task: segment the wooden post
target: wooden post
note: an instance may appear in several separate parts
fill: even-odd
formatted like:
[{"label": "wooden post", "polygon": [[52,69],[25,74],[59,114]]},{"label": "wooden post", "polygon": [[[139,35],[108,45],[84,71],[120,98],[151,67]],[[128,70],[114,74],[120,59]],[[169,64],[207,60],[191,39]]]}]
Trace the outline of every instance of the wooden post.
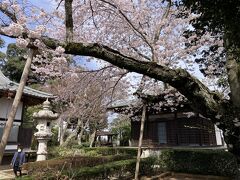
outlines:
[{"label": "wooden post", "polygon": [[8,136],[9,138],[10,133],[13,123],[17,110],[19,104],[23,93],[24,87],[28,78],[29,73],[31,65],[35,50],[31,49],[30,48],[29,52],[23,72],[21,78],[16,94],[12,105],[11,110],[8,115],[8,119],[4,128],[2,137],[0,145],[0,164],[1,164],[5,148],[7,144]]},{"label": "wooden post", "polygon": [[139,138],[138,149],[137,158],[136,165],[135,174],[135,178],[133,179],[138,180],[139,169],[140,163],[141,152],[142,142],[143,137],[144,127],[146,116],[146,110],[147,106],[145,102],[143,105],[142,116],[141,120],[140,133]]}]

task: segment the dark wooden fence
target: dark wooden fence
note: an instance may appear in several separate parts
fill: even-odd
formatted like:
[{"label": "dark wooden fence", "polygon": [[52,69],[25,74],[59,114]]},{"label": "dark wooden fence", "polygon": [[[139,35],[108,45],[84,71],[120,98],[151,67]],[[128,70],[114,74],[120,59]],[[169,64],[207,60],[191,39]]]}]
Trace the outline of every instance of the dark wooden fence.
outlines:
[{"label": "dark wooden fence", "polygon": [[30,148],[31,146],[32,139],[33,133],[33,129],[31,128],[25,128],[21,127],[19,128],[18,143],[19,143],[25,148]]}]

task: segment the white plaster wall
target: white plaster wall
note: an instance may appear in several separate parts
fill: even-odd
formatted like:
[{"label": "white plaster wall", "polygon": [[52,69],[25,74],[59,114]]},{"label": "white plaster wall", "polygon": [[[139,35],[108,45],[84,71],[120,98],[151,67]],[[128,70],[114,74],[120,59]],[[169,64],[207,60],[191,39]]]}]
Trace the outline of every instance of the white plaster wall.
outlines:
[{"label": "white plaster wall", "polygon": [[5,150],[17,150],[18,145],[6,145]]},{"label": "white plaster wall", "polygon": [[[12,103],[13,103],[13,99],[9,99],[5,97],[1,97],[3,98],[0,98],[0,118],[7,119],[8,113],[10,111]],[[22,112],[23,104],[21,101],[20,104],[19,104],[15,118],[15,120],[21,120],[22,116]]]},{"label": "white plaster wall", "polygon": [[[8,137],[8,142],[16,142],[17,144],[18,138],[19,126],[22,124],[19,122],[13,122],[13,126],[10,132],[9,139]],[[6,121],[0,121],[0,139],[1,139],[3,132],[3,130],[5,126]]]},{"label": "white plaster wall", "polygon": [[215,129],[216,141],[217,145],[224,145],[222,132],[215,124]]}]

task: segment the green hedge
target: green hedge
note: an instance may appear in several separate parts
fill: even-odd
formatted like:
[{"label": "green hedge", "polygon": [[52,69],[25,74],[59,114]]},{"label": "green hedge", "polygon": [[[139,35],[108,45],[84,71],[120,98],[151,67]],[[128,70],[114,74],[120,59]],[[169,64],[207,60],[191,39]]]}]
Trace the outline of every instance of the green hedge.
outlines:
[{"label": "green hedge", "polygon": [[128,159],[130,160],[125,160],[117,161],[106,163],[92,167],[86,167],[72,168],[66,169],[60,172],[56,171],[47,171],[41,174],[33,174],[30,176],[28,176],[28,179],[46,179],[50,180],[59,179],[85,179],[83,180],[91,179],[95,180],[100,179],[106,179],[110,176],[118,177],[120,179],[125,179],[124,176],[129,175],[132,177],[132,175],[134,172],[135,165],[136,161],[135,159]]},{"label": "green hedge", "polygon": [[213,175],[224,176],[229,176],[231,177],[236,175],[238,170],[238,167],[236,158],[231,154],[222,150],[198,150],[180,149],[177,149],[173,150],[163,150],[160,156],[156,162],[155,160],[155,164],[158,164],[161,169],[167,171],[171,171],[188,173],[201,174]]},{"label": "green hedge", "polygon": [[89,156],[95,156],[93,157],[100,156],[106,156],[120,154],[124,154],[132,156],[136,156],[137,154],[137,150],[136,148],[132,148],[114,147],[95,147],[91,148],[87,147],[83,147],[78,145],[75,145],[70,148],[66,147],[53,147],[49,148],[49,157],[52,158],[70,156],[74,155]]},{"label": "green hedge", "polygon": [[[92,167],[88,167],[78,168],[72,171],[64,171],[62,174],[68,177],[70,177],[74,179],[108,179],[109,177],[114,176],[114,178],[121,179],[126,179],[128,178],[132,179],[134,175],[136,163],[136,159],[127,159],[129,160],[124,160],[111,162],[104,164],[99,165]],[[153,169],[152,158],[146,158],[141,160],[139,173],[142,175],[149,175],[153,173]]]},{"label": "green hedge", "polygon": [[23,165],[23,169],[27,170],[29,175],[30,174],[43,173],[53,171],[58,171],[71,168],[74,168],[79,167],[77,168],[86,167],[84,166],[92,167],[97,165],[120,160],[132,158],[128,155],[114,155],[114,156],[94,157],[79,156],[69,157],[60,158],[43,161],[31,162],[27,163]]},{"label": "green hedge", "polygon": [[[232,177],[236,175],[238,171],[237,159],[231,154],[227,152],[218,150],[204,150],[182,149],[175,149],[173,150],[162,150],[160,156],[153,156],[145,159],[141,159],[140,168],[140,174],[145,175],[150,175],[157,174],[160,172],[168,171],[188,173],[224,176]],[[103,179],[112,176],[122,179],[124,175],[128,174],[133,176],[134,173],[136,160],[130,155],[116,155],[114,156],[91,157],[81,156],[77,156],[73,158],[63,158],[31,163],[27,163],[29,172],[42,172],[40,178],[48,177],[48,179],[64,178],[66,177],[74,179]],[[122,148],[112,148],[112,151],[107,148],[86,148],[86,152],[97,151],[103,153],[104,155],[113,153],[114,155],[118,149],[118,154],[123,150],[125,154],[127,150],[131,150],[127,152],[130,154],[137,151],[132,149]],[[35,178],[36,174],[32,173]],[[63,169],[64,162],[65,164]]]},{"label": "green hedge", "polygon": [[[134,178],[133,177],[135,170],[136,163],[136,159],[128,159],[126,160],[117,160],[115,161],[102,163],[92,167],[90,166],[84,166],[70,167],[62,169],[63,170],[57,169],[49,169],[44,171],[43,168],[40,173],[40,169],[34,171],[37,171],[37,173],[33,173],[26,177],[28,179],[49,179],[47,180],[56,179],[95,179],[108,179],[110,176],[120,179]],[[141,160],[140,167],[140,174],[143,175],[149,175],[153,173],[153,169],[152,158],[146,158]]]},{"label": "green hedge", "polygon": [[85,152],[84,153],[92,155],[90,154],[96,154],[104,156],[110,155],[123,154],[124,154],[132,156],[137,156],[137,148],[129,148],[113,147],[96,147],[92,148],[83,148],[81,149]]},{"label": "green hedge", "polygon": [[129,160],[125,160],[112,162],[100,165],[93,167],[86,167],[74,170],[72,173],[66,172],[63,173],[69,177],[71,177],[74,179],[107,179],[108,177],[113,175],[119,177],[119,178],[123,178],[127,173],[128,172],[132,175],[134,171],[136,161],[135,159],[131,159]]}]

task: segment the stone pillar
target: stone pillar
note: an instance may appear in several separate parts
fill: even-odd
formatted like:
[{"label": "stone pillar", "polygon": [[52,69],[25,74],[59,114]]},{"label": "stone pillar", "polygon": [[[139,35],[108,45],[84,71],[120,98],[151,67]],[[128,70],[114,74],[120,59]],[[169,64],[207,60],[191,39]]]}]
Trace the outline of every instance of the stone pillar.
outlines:
[{"label": "stone pillar", "polygon": [[43,104],[43,109],[38,112],[33,114],[34,119],[37,121],[37,126],[35,127],[39,130],[34,135],[38,141],[37,159],[37,161],[39,161],[46,160],[48,152],[47,151],[47,142],[51,139],[52,133],[51,134],[52,121],[57,119],[58,118],[58,114],[57,113],[53,113],[50,109],[50,103],[47,99]]},{"label": "stone pillar", "polygon": [[47,158],[47,153],[48,155],[47,148],[47,143],[50,138],[49,139],[43,138],[45,139],[39,138],[37,139],[39,144],[38,145],[37,157],[37,161],[39,161],[46,160]]}]

